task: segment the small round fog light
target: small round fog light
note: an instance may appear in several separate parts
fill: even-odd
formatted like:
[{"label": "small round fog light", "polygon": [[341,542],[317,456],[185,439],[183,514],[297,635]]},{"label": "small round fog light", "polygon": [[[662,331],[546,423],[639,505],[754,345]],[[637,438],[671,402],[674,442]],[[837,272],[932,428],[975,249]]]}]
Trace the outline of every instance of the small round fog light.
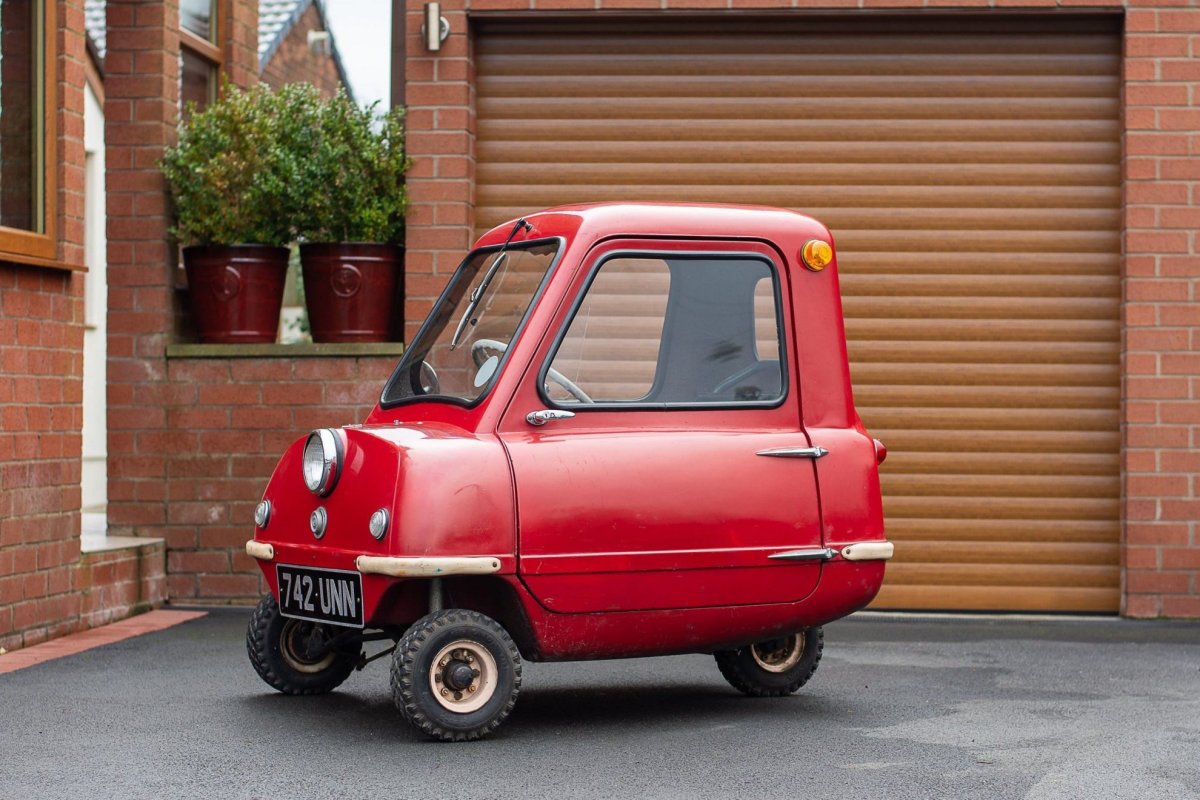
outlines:
[{"label": "small round fog light", "polygon": [[271,512],[271,501],[263,499],[257,506],[254,513],[254,520],[257,527],[262,528],[266,528],[270,520]]},{"label": "small round fog light", "polygon": [[310,529],[316,539],[321,539],[325,533],[328,519],[326,511],[323,507],[318,507],[310,514]]},{"label": "small round fog light", "polygon": [[389,525],[389,511],[385,508],[380,508],[372,514],[369,523],[369,529],[372,536],[377,540],[381,540],[387,532]]}]

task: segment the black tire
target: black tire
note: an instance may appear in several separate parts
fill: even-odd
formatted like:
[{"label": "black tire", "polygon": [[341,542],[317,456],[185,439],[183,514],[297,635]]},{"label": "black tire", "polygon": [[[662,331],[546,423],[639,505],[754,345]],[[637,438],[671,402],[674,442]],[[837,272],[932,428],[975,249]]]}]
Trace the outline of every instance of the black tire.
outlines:
[{"label": "black tire", "polygon": [[450,609],[432,613],[415,622],[399,642],[393,655],[391,681],[394,703],[410,724],[432,738],[457,742],[475,740],[491,733],[505,720],[515,705],[521,685],[521,663],[518,649],[505,629],[492,619],[477,612],[461,609]]},{"label": "black tire", "polygon": [[257,673],[266,683],[282,693],[293,695],[308,695],[328,693],[344,682],[353,671],[361,655],[360,645],[312,658],[297,649],[303,646],[304,640],[313,636],[327,638],[337,633],[328,626],[281,616],[276,599],[269,594],[263,597],[251,616],[247,631],[247,649],[250,661]]},{"label": "black tire", "polygon": [[778,697],[794,693],[809,680],[817,669],[823,650],[823,631],[821,627],[814,627],[793,635],[765,641],[739,648],[715,652],[715,659],[722,674],[732,686],[746,695],[758,697]]}]

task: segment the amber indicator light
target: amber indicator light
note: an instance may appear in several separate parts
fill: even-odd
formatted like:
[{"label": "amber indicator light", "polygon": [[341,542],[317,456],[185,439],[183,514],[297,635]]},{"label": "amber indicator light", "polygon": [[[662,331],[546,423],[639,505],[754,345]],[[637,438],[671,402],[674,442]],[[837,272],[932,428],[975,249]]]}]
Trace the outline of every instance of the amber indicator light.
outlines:
[{"label": "amber indicator light", "polygon": [[801,249],[801,260],[807,268],[813,271],[821,271],[833,260],[833,249],[829,243],[818,239],[814,239],[806,242]]}]

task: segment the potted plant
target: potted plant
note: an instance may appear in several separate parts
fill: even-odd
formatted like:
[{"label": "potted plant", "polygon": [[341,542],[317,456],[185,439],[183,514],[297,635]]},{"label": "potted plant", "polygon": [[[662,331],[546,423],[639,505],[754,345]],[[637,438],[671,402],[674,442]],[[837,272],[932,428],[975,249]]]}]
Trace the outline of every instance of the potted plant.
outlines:
[{"label": "potted plant", "polygon": [[202,343],[256,343],[275,342],[288,260],[287,243],[291,240],[290,220],[280,211],[291,159],[279,110],[282,100],[265,87],[243,90],[226,84],[222,98],[201,111],[192,107],[180,128],[178,144],[166,151],[161,167],[171,195],[174,217],[173,235],[182,246],[191,304]]},{"label": "potted plant", "polygon": [[375,106],[359,108],[342,90],[332,99],[322,99],[312,86],[295,88],[286,119],[307,131],[299,144],[293,164],[297,171],[290,182],[290,210],[300,242],[301,267],[311,335],[314,342],[380,342],[390,340],[399,320],[393,310],[402,300],[403,232],[407,198],[403,175],[409,164],[404,148],[403,112],[399,108],[379,116]]}]

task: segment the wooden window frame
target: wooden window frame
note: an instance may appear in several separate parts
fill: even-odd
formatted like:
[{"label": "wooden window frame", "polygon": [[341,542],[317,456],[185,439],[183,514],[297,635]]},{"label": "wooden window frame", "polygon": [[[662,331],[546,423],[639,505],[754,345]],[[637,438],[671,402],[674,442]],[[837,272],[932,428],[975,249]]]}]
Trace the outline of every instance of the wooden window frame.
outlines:
[{"label": "wooden window frame", "polygon": [[[181,16],[178,27],[180,38],[181,60],[183,50],[188,50],[208,63],[211,71],[208,104],[215,102],[219,93],[220,75],[224,68],[224,50],[222,46],[226,33],[224,26],[228,10],[226,0],[212,0],[212,18],[210,22],[211,39],[206,39],[183,26]],[[181,96],[179,109],[181,117],[185,110]]]},{"label": "wooden window frame", "polygon": [[32,231],[0,226],[0,261],[4,261],[82,271],[83,266],[66,264],[58,260],[57,220],[58,216],[57,155],[57,46],[56,0],[39,0],[35,8],[35,24],[40,25],[39,47],[35,55],[35,67],[40,66],[35,78],[36,83],[34,95],[41,113],[34,116],[41,119],[40,134],[37,138],[41,145],[37,157],[40,164],[41,184],[39,193],[40,230]]}]

